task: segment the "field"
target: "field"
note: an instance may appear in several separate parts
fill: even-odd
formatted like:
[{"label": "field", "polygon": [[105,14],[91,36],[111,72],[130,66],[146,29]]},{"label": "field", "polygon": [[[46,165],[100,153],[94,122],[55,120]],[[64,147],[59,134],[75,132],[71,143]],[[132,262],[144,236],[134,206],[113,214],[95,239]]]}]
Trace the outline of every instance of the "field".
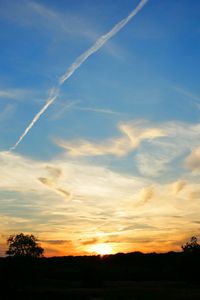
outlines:
[{"label": "field", "polygon": [[133,282],[129,281],[121,282],[106,282],[103,287],[96,288],[84,287],[82,286],[81,282],[50,281],[42,282],[42,285],[35,287],[26,288],[23,290],[19,291],[19,295],[28,299],[34,299],[46,297],[58,297],[59,299],[82,300],[152,300],[200,300],[200,287],[198,284],[181,282],[167,282],[163,281],[157,282],[153,281],[143,282]]}]

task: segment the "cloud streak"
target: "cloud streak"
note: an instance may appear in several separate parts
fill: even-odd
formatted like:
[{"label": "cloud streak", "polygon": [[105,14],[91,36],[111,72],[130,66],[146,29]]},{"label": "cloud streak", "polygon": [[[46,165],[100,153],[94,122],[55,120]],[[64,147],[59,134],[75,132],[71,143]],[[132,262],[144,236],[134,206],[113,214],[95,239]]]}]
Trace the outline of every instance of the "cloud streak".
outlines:
[{"label": "cloud streak", "polygon": [[101,143],[93,143],[89,141],[85,140],[74,141],[74,142],[59,140],[56,141],[58,145],[66,150],[72,156],[91,156],[110,155],[114,155],[120,157],[126,155],[131,151],[139,147],[140,143],[145,140],[150,140],[158,138],[161,138],[165,136],[165,131],[155,127],[145,128],[143,122],[126,122],[128,123],[123,123],[118,126],[122,136],[117,138],[113,138],[108,140]]},{"label": "cloud streak", "polygon": [[56,88],[53,89],[50,94],[48,99],[45,104],[42,108],[35,116],[31,122],[26,128],[17,141],[8,151],[12,151],[16,149],[16,148],[38,120],[41,116],[56,99],[58,98],[61,85],[63,85],[65,81],[67,81],[73,74],[89,57],[100,49],[103,45],[120,31],[131,19],[137,15],[137,14],[144,6],[148,1],[149,0],[141,0],[141,1],[138,5],[127,17],[123,19],[118,23],[107,33],[99,38],[92,47],[91,47],[76,59],[72,64],[67,70],[64,75],[59,78],[59,81]]},{"label": "cloud streak", "polygon": [[61,175],[57,176],[57,179],[56,176],[54,176],[51,178],[42,177],[38,178],[39,182],[40,182],[44,185],[51,189],[55,192],[63,197],[67,200],[70,200],[72,197],[72,195],[70,191],[68,191],[65,189],[57,186],[57,181],[60,176]]},{"label": "cloud streak", "polygon": [[11,117],[12,116],[15,109],[15,106],[10,104],[9,104],[7,105],[6,105],[4,109],[0,112],[0,122],[1,122]]},{"label": "cloud streak", "polygon": [[82,101],[72,101],[67,103],[66,102],[60,103],[60,105],[59,109],[54,111],[52,116],[51,119],[52,121],[57,120],[63,117],[64,113],[69,110],[75,110],[94,113],[100,114],[109,115],[119,116],[126,115],[126,113],[124,113],[116,111],[110,109],[94,107],[87,107],[76,105],[78,104]]},{"label": "cloud streak", "polygon": [[[165,132],[166,136],[161,139],[152,139],[147,142],[149,143],[142,143],[139,150],[136,155],[136,164],[139,171],[143,176],[152,177],[157,177],[168,173],[173,171],[176,164],[182,168],[182,157],[185,157],[191,149],[195,149],[199,146],[200,130],[200,124],[198,123],[194,124],[178,122],[168,122],[158,124],[160,129]],[[190,168],[195,166],[196,170],[198,168],[197,163],[198,153],[194,151],[191,157],[186,158],[185,166]],[[177,171],[181,174],[183,171],[177,167]],[[181,162],[179,161],[181,158]]]},{"label": "cloud streak", "polygon": [[195,172],[199,173],[200,171],[200,146],[199,146],[195,148],[194,148],[190,154],[185,160],[185,166]]},{"label": "cloud streak", "polygon": [[97,108],[87,107],[75,106],[74,109],[83,111],[87,111],[92,112],[105,114],[116,115],[121,115],[124,114],[116,111],[110,110],[112,109]]},{"label": "cloud streak", "polygon": [[[72,254],[82,255],[92,243],[113,241],[113,246],[116,245],[116,251],[132,251],[134,242],[134,250],[151,251],[156,249],[156,251],[176,249],[173,244],[173,238],[175,242],[184,234],[189,235],[199,231],[199,216],[200,210],[199,201],[200,191],[198,177],[195,182],[193,176],[186,178],[180,177],[170,183],[159,183],[154,180],[147,180],[142,177],[130,176],[115,172],[106,167],[91,165],[91,163],[76,161],[60,156],[52,160],[39,161],[12,153],[0,153],[0,166],[1,170],[0,179],[1,202],[0,211],[0,225],[2,233],[8,235],[16,231],[30,232],[40,236],[40,240],[44,242],[44,246],[55,255]],[[66,201],[66,195],[62,191],[72,193],[72,201]],[[158,241],[158,245],[149,244],[148,250],[146,240],[153,241]],[[63,241],[67,239],[68,248]],[[164,245],[167,239],[168,244]]]},{"label": "cloud streak", "polygon": [[19,101],[21,102],[25,100],[29,97],[30,98],[36,97],[37,99],[38,95],[40,97],[39,93],[30,89],[22,88],[10,88],[6,89],[0,89],[0,100],[12,100]]}]

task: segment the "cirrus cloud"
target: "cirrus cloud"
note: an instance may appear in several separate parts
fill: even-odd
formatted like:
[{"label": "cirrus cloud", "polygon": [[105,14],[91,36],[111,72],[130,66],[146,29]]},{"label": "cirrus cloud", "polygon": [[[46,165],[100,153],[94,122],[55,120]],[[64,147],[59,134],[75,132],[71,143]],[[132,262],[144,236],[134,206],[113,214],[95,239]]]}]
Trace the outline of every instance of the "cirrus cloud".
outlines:
[{"label": "cirrus cloud", "polygon": [[200,147],[196,147],[198,148],[193,149],[189,156],[185,159],[185,166],[190,169],[191,169],[196,172],[200,172]]},{"label": "cirrus cloud", "polygon": [[159,138],[165,136],[165,131],[155,127],[148,127],[140,121],[135,122],[131,122],[123,123],[119,124],[118,128],[121,133],[121,137],[117,138],[113,138],[103,142],[104,143],[93,143],[89,141],[85,140],[71,141],[70,142],[59,139],[56,140],[57,145],[63,148],[67,151],[69,155],[74,156],[91,156],[108,155],[123,156],[127,154],[131,151],[137,148],[143,140],[149,140]]},{"label": "cirrus cloud", "polygon": [[[0,224],[1,232],[8,235],[15,231],[31,232],[39,236],[44,245],[48,250],[48,255],[63,255],[63,253],[74,254],[84,254],[88,245],[98,241],[105,243],[110,237],[114,238],[113,247],[118,251],[129,251],[140,248],[141,250],[146,251],[144,240],[152,239],[152,235],[159,240],[155,250],[166,250],[166,243],[163,239],[168,239],[168,248],[173,250],[175,239],[179,240],[182,234],[188,235],[196,233],[199,225],[197,221],[200,212],[199,201],[199,183],[188,179],[182,178],[170,183],[159,183],[152,180],[147,180],[138,176],[130,176],[112,171],[106,167],[92,165],[86,162],[73,161],[64,155],[51,160],[39,161],[13,153],[1,152],[0,157],[1,172],[0,177],[0,195],[1,205],[0,210],[1,220]],[[67,243],[54,244],[47,241],[73,241],[73,245],[68,249]],[[58,191],[69,191],[72,196],[71,201],[65,201],[67,197]],[[134,240],[139,242],[133,244]],[[149,249],[154,246],[149,245]]]}]

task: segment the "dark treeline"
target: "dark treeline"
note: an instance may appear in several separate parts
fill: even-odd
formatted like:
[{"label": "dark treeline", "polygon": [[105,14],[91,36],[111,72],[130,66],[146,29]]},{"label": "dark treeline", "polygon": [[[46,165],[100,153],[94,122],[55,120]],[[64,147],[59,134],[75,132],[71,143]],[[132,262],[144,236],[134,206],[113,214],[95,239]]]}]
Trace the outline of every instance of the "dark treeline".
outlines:
[{"label": "dark treeline", "polygon": [[133,253],[109,255],[101,257],[99,256],[54,257],[50,258],[14,257],[10,257],[0,258],[0,272],[1,292],[12,295],[16,295],[29,297],[42,291],[46,295],[47,291],[65,291],[69,287],[76,287],[85,289],[98,288],[102,289],[106,286],[107,282],[140,282],[175,282],[176,284],[179,282],[194,283],[199,285],[200,281],[198,274],[200,267],[200,255],[196,253],[174,252],[159,254],[154,253],[150,254],[145,254],[138,252]]},{"label": "dark treeline", "polygon": [[150,253],[152,254],[145,254],[138,252],[132,252],[134,253],[124,254],[120,253],[115,255],[97,256],[74,256],[45,258],[11,257],[0,258],[0,266],[1,282],[7,285],[13,285],[17,282],[29,282],[27,281],[37,282],[40,280],[63,280],[74,281],[78,280],[83,282],[83,284],[101,284],[107,280],[133,280],[138,281],[142,280],[149,281],[155,280],[190,281],[197,281],[200,279],[195,271],[200,270],[200,255],[195,253],[173,252],[162,254]]}]

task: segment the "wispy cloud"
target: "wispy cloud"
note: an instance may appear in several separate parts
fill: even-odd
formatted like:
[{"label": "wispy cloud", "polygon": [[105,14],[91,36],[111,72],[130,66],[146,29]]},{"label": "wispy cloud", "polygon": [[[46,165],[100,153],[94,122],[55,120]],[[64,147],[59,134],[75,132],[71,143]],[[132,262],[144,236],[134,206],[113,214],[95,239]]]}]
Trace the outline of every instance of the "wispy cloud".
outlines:
[{"label": "wispy cloud", "polygon": [[[51,40],[52,43],[55,47],[55,40],[57,45],[69,39],[78,39],[83,38],[89,40],[87,41],[93,42],[97,39],[100,34],[99,26],[93,21],[89,19],[87,15],[85,16],[78,14],[77,10],[75,11],[67,9],[61,11],[43,3],[39,3],[35,1],[28,1],[24,0],[16,1],[12,0],[8,2],[0,2],[0,16],[9,20],[17,25],[24,26],[25,28],[32,27],[42,33]],[[124,48],[122,51],[122,46],[113,42],[105,47],[105,51],[113,57],[120,59],[124,59]]]},{"label": "wispy cloud", "polygon": [[[120,190],[123,186],[127,188],[127,193],[129,194],[134,186],[140,185],[139,181],[135,179],[133,183],[131,178],[109,171],[105,167],[91,166],[87,164],[80,164],[80,162],[70,162],[68,159],[65,163],[66,158],[61,158],[57,160],[46,162],[35,161],[25,157],[8,152],[0,152],[0,164],[1,170],[0,179],[0,189],[3,190],[25,193],[34,192],[44,196],[45,194],[49,196],[53,189],[57,195],[57,189],[60,189],[64,191],[69,191],[73,196],[73,200],[82,200],[82,197],[92,200],[94,196],[101,200],[106,195],[111,196],[116,188],[119,189],[117,198],[120,199],[121,194]],[[109,181],[111,183],[105,185],[105,175],[108,171]],[[82,168],[86,171],[81,172]]]},{"label": "wispy cloud", "polygon": [[[56,144],[66,150],[68,154],[74,157],[87,156],[100,156],[113,155],[118,157],[122,157],[137,149],[133,155],[134,162],[139,171],[143,176],[150,177],[157,177],[162,174],[164,176],[170,172],[171,176],[174,172],[174,165],[179,164],[175,171],[181,173],[184,166],[190,169],[198,171],[200,158],[199,151],[200,123],[194,124],[179,122],[168,122],[155,124],[150,122],[138,121],[131,121],[133,122],[122,123],[118,125],[118,128],[121,133],[121,136],[112,138],[102,141],[93,142],[88,140],[81,139],[65,141],[67,140],[57,139],[55,140]],[[187,154],[191,152],[189,156]]]},{"label": "wispy cloud", "polygon": [[155,187],[153,186],[148,186],[150,187],[146,187],[141,190],[139,197],[140,200],[139,205],[144,205],[149,202],[152,201],[153,197],[154,199],[155,193]]},{"label": "wispy cloud", "polygon": [[57,145],[67,150],[68,154],[74,156],[89,156],[108,155],[123,156],[127,154],[131,151],[138,147],[143,140],[148,140],[158,138],[165,136],[165,132],[164,131],[154,127],[147,127],[141,122],[129,122],[127,123],[121,123],[118,127],[122,134],[122,136],[118,138],[113,138],[102,143],[93,143],[86,140],[70,141],[56,140]]},{"label": "wispy cloud", "polygon": [[53,191],[57,193],[63,197],[67,200],[69,200],[73,197],[72,196],[71,192],[61,187],[57,184],[57,182],[62,174],[61,170],[57,168],[48,167],[47,170],[49,170],[49,177],[42,177],[38,178],[39,182],[46,186]]},{"label": "wispy cloud", "polygon": [[187,182],[184,180],[179,180],[175,182],[174,183],[172,189],[174,191],[175,195],[179,195],[177,194],[179,193],[187,186]]},{"label": "wispy cloud", "polygon": [[5,120],[11,117],[13,114],[15,110],[15,106],[11,104],[7,104],[9,105],[6,105],[2,111],[0,113],[0,122]]},{"label": "wispy cloud", "polygon": [[52,244],[57,245],[64,245],[65,244],[66,245],[72,242],[68,240],[42,240],[41,242]]},{"label": "wispy cloud", "polygon": [[88,107],[80,106],[79,104],[83,101],[78,101],[68,101],[67,103],[65,102],[60,103],[58,108],[54,110],[51,117],[49,118],[52,120],[56,120],[61,119],[68,110],[75,110],[89,112],[93,113],[109,115],[120,116],[125,115],[125,113],[121,113],[113,110],[104,108]]},{"label": "wispy cloud", "polygon": [[22,101],[28,98],[30,98],[30,96],[36,95],[36,93],[28,89],[12,88],[8,88],[10,89],[0,89],[0,99],[6,99],[17,100]]},{"label": "wispy cloud", "polygon": [[93,238],[91,239],[86,240],[82,241],[81,240],[82,245],[86,246],[84,245],[90,245],[95,244],[100,240],[97,238]]},{"label": "wispy cloud", "polygon": [[[88,18],[78,15],[72,11],[68,12],[68,11],[63,12],[57,11],[44,5],[44,4],[33,2],[35,1],[30,1],[27,5],[27,10],[29,10],[31,15],[33,15],[32,20],[32,26],[38,26],[41,31],[41,27],[48,29],[53,32],[58,36],[68,35],[70,37],[82,37],[86,38],[91,41],[95,41],[99,35],[99,30],[97,30],[94,23],[89,22]],[[121,59],[125,59],[122,56],[122,51],[121,46],[116,44],[113,42],[109,45],[107,45],[106,50],[111,56]],[[37,22],[35,22],[35,16],[37,16]]]},{"label": "wispy cloud", "polygon": [[[173,172],[175,164],[179,164],[180,168],[183,162],[176,162],[177,158],[185,157],[191,149],[195,148],[199,145],[200,131],[200,124],[195,124],[176,122],[168,122],[159,124],[159,128],[165,132],[165,136],[161,139],[153,139],[140,145],[140,148],[135,158],[137,166],[141,174],[148,177],[154,176],[156,177],[166,173],[170,170]],[[182,171],[179,169],[180,173]],[[178,170],[178,166],[176,169]]]},{"label": "wispy cloud", "polygon": [[58,109],[53,111],[53,113],[51,117],[49,118],[52,120],[56,120],[61,119],[66,111],[76,109],[77,102],[78,103],[81,101],[69,101],[66,103],[67,102],[58,103],[60,104]]},{"label": "wispy cloud", "polygon": [[174,86],[173,89],[183,95],[188,97],[189,98],[197,101],[200,102],[200,96],[197,95],[193,93],[192,92],[182,88],[183,87]]},{"label": "wispy cloud", "polygon": [[[129,176],[112,171],[106,167],[92,165],[86,162],[74,161],[66,157],[61,156],[49,161],[39,161],[12,153],[0,152],[0,166],[1,170],[0,179],[1,204],[0,211],[0,224],[2,232],[8,235],[16,231],[31,232],[37,235],[48,250],[48,254],[82,254],[86,252],[89,246],[98,242],[112,242],[116,251],[130,251],[138,249],[145,251],[173,249],[177,249],[173,242],[195,233],[199,226],[197,222],[200,211],[198,198],[200,194],[199,182],[181,177],[170,183],[157,183],[152,180],[146,180],[138,176]],[[65,195],[58,193],[57,188],[66,191],[70,191],[72,196],[71,201],[66,201]],[[41,182],[41,178],[45,178],[47,185]],[[74,243],[67,242],[68,248],[65,243],[66,239]],[[152,239],[157,242],[152,244]],[[146,242],[148,240],[148,247]]]},{"label": "wispy cloud", "polygon": [[173,89],[178,93],[184,96],[191,101],[192,99],[193,105],[194,105],[200,109],[200,95],[198,95],[184,88],[176,86],[174,86]]},{"label": "wispy cloud", "polygon": [[82,16],[76,14],[71,11],[64,11],[66,12],[56,10],[45,5],[34,1],[25,1],[21,0],[17,2],[15,1],[11,1],[4,3],[0,4],[0,16],[6,18],[10,21],[21,25],[27,27],[33,27],[40,30],[40,32],[47,31],[52,33],[53,35],[76,36],[88,38],[93,40],[96,36],[96,31],[94,30],[94,26],[91,26],[86,19],[82,18]]},{"label": "wispy cloud", "polygon": [[122,115],[122,113],[109,109],[97,108],[87,107],[75,106],[74,109],[85,111],[88,111],[98,113],[113,115]]},{"label": "wispy cloud", "polygon": [[198,172],[199,174],[200,170],[200,146],[199,146],[195,148],[194,148],[190,154],[185,160],[185,166],[193,171]]},{"label": "wispy cloud", "polygon": [[136,16],[136,15],[143,7],[147,2],[149,0],[141,0],[141,1],[135,9],[125,18],[118,23],[107,33],[99,38],[92,47],[91,47],[75,60],[72,64],[67,70],[64,75],[59,78],[59,83],[58,81],[57,87],[52,89],[48,99],[45,104],[42,108],[35,116],[31,122],[24,131],[21,135],[17,141],[10,149],[10,151],[15,150],[15,149],[31,129],[35,123],[36,122],[38,121],[41,116],[47,109],[57,98],[61,87],[64,82],[68,80],[73,74],[89,57],[100,49],[105,43],[119,32],[132,18]]}]

